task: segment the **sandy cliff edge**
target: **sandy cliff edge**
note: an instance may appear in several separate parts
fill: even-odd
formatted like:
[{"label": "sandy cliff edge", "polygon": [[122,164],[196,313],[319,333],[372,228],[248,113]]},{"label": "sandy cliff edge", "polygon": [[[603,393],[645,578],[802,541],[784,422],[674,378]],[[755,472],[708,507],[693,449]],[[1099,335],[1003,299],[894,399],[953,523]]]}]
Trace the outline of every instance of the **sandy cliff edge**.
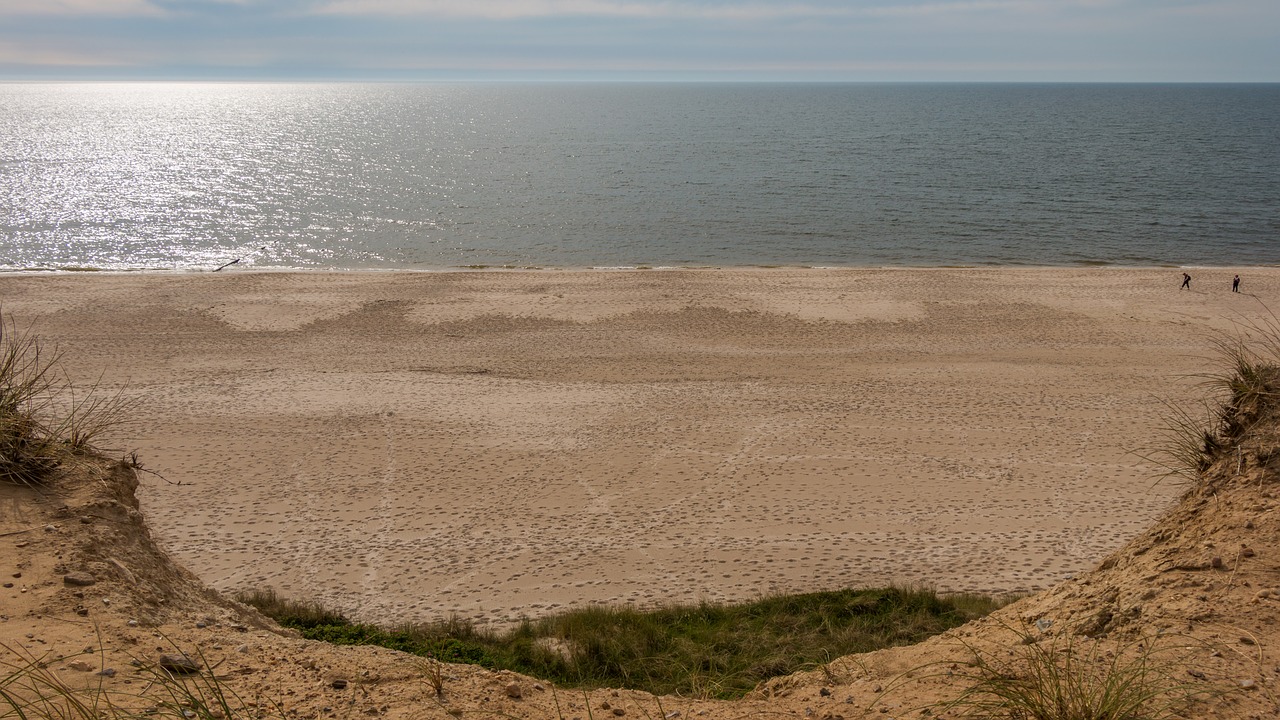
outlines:
[{"label": "sandy cliff edge", "polygon": [[[601,717],[619,708],[625,716],[744,717],[919,717],[929,703],[958,693],[956,678],[927,669],[962,663],[974,647],[990,653],[1017,653],[1027,639],[1046,642],[1065,633],[1123,651],[1137,641],[1170,644],[1177,679],[1222,691],[1191,710],[1196,717],[1265,718],[1279,713],[1280,662],[1273,655],[1280,638],[1280,415],[1269,404],[1253,408],[1198,482],[1166,517],[1105,559],[1095,570],[919,645],[833,660],[826,668],[767,681],[742,702],[717,702],[655,697],[627,690],[562,691],[538,680],[466,666],[449,666],[445,699],[436,699],[410,656],[376,648],[341,648],[289,637],[254,612],[211,591],[154,545],[134,498],[137,476],[128,464],[94,457],[64,466],[48,491],[0,485],[0,549],[6,581],[0,639],[9,649],[40,659],[71,682],[121,688],[140,679],[130,662],[180,648],[199,654],[241,698],[276,703],[294,717],[444,718],[450,715],[531,718]],[[514,682],[522,697],[511,698],[505,690]],[[333,687],[335,677],[351,680],[343,690]],[[94,674],[105,667],[117,670],[111,678]]]}]

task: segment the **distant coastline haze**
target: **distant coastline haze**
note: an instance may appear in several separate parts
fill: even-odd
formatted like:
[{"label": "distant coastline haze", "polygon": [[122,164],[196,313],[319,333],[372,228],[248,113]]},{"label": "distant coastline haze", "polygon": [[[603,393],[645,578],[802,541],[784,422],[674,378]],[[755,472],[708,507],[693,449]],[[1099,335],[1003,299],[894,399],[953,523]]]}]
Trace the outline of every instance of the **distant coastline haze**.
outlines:
[{"label": "distant coastline haze", "polygon": [[830,0],[737,2],[724,0],[210,0],[6,0],[0,4],[0,80],[436,81],[449,80],[1012,82],[1280,82],[1280,4],[1270,0]]}]

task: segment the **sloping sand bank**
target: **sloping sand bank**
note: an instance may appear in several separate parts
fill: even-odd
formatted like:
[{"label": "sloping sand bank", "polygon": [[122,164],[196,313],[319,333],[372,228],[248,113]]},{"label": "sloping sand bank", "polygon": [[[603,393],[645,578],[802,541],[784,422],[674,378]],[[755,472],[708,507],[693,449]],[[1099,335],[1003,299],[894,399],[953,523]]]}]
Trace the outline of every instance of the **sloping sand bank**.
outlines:
[{"label": "sloping sand bank", "polygon": [[364,621],[424,620],[453,614],[497,623],[581,603],[744,599],[771,592],[917,581],[952,590],[1003,591],[1045,588],[1087,568],[1149,524],[1179,491],[1172,483],[1153,485],[1153,466],[1137,454],[1157,445],[1164,404],[1202,396],[1190,374],[1221,368],[1211,357],[1211,333],[1270,315],[1265,304],[1280,296],[1280,269],[1243,269],[1242,294],[1229,292],[1234,269],[1195,270],[1192,291],[1179,290],[1181,270],[1055,269],[556,271],[427,273],[258,273],[18,276],[0,278],[2,308],[61,345],[77,381],[125,387],[145,403],[118,443],[177,486],[144,476],[142,506],[161,544],[205,581],[222,590],[271,585],[286,595],[315,597]]}]

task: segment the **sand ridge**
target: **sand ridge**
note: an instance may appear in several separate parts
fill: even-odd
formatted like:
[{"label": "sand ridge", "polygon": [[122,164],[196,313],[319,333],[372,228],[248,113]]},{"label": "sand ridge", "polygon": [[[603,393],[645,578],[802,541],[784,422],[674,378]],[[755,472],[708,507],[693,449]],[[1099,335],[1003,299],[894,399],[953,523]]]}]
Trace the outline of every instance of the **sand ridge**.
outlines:
[{"label": "sand ridge", "polygon": [[[1180,269],[994,269],[563,271],[412,273],[225,273],[178,275],[25,275],[0,278],[4,309],[60,344],[76,379],[123,387],[145,399],[144,411],[119,441],[178,486],[144,478],[142,505],[159,540],[182,563],[219,590],[269,585],[288,595],[315,597],[366,621],[424,620],[455,613],[484,622],[503,622],[581,603],[748,599],[763,593],[891,582],[923,582],[951,590],[1006,591],[1041,589],[1088,568],[1166,508],[1178,488],[1152,482],[1152,466],[1134,453],[1155,442],[1165,401],[1199,397],[1190,374],[1215,368],[1208,333],[1269,315],[1265,304],[1280,291],[1280,269],[1196,269],[1192,292],[1179,291]],[[1244,276],[1243,294],[1228,292],[1235,271]]]}]

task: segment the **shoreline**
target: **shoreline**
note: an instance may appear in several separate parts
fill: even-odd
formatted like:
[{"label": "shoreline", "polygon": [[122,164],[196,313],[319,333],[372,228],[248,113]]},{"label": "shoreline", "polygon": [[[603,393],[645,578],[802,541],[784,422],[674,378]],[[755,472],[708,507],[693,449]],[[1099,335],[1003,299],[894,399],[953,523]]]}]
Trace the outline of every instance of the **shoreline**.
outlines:
[{"label": "shoreline", "polygon": [[[648,606],[677,601],[724,601],[853,585],[925,583],[950,592],[1035,590],[1082,571],[1151,522],[1180,491],[1171,481],[1152,485],[1153,466],[1133,453],[1158,441],[1164,400],[1187,406],[1202,394],[1191,376],[1214,369],[1211,335],[1270,318],[1265,303],[1280,296],[1280,268],[1204,268],[1188,293],[1169,269],[1001,268],[810,269],[768,268],[686,272],[529,271],[424,273],[371,272],[95,273],[0,275],[3,309],[64,350],[72,379],[141,396],[140,417],[112,441],[179,486],[145,478],[140,494],[153,533],[173,555],[220,591],[272,586],[286,596],[312,597],[361,621],[395,622],[457,616],[495,624],[593,602]],[[1229,278],[1245,271],[1244,293],[1230,293]]]},{"label": "shoreline", "polygon": [[[572,267],[568,266],[522,266],[498,265],[367,268],[316,268],[239,266],[228,274],[384,274],[388,273],[431,274],[481,272],[506,273],[529,272],[560,273],[595,272],[661,272],[684,271],[693,272],[808,271],[831,272],[874,271],[986,270],[991,271],[1018,270],[1110,270],[1133,271],[1178,270],[1280,270],[1280,264],[1228,265],[1187,264],[1133,265],[1098,262],[1061,265],[1006,264],[887,265],[811,265],[793,264],[741,265],[633,265]],[[196,268],[135,268],[123,269],[67,266],[63,267],[15,269],[0,269],[0,276],[132,275],[205,275],[217,273],[218,269]]]}]

